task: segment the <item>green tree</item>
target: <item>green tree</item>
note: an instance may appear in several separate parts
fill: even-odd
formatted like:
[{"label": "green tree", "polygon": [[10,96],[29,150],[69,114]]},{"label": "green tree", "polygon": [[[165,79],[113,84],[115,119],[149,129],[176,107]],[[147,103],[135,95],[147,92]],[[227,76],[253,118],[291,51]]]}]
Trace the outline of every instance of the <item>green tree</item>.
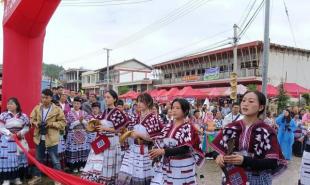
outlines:
[{"label": "green tree", "polygon": [[119,87],[118,88],[118,94],[121,95],[126,93],[131,89],[127,86],[121,86]]},{"label": "green tree", "polygon": [[257,85],[255,84],[251,84],[247,85],[247,87],[249,91],[253,91],[257,90]]},{"label": "green tree", "polygon": [[43,63],[43,74],[46,76],[51,78],[52,80],[59,79],[59,73],[63,70],[65,69],[61,66],[60,66],[53,64],[47,64]]},{"label": "green tree", "polygon": [[303,94],[302,96],[305,100],[306,101],[306,105],[310,105],[310,94],[309,93],[307,94]]},{"label": "green tree", "polygon": [[284,89],[283,84],[282,82],[279,86],[278,91],[279,93],[277,97],[278,101],[278,112],[281,112],[286,108],[290,98],[287,95]]}]

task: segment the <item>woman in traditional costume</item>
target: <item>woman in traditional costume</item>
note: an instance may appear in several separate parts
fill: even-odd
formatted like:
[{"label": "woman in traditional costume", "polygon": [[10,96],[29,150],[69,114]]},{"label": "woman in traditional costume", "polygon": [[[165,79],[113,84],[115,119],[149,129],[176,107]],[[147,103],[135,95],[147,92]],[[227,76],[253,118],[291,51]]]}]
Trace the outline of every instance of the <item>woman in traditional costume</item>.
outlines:
[{"label": "woman in traditional costume", "polygon": [[[103,120],[102,114],[100,108],[100,103],[96,102],[91,104],[92,110],[92,112],[90,116],[90,121],[95,120],[99,120],[99,121]],[[97,133],[98,132],[94,131],[92,132],[88,132],[88,141],[89,145],[96,139]]]},{"label": "woman in traditional costume", "polygon": [[7,103],[7,111],[3,112],[0,116],[0,179],[4,180],[3,185],[9,185],[11,180],[16,184],[22,184],[20,177],[24,177],[27,173],[27,169],[28,165],[27,159],[25,155],[17,145],[14,139],[15,135],[27,149],[27,144],[24,138],[25,134],[29,131],[29,119],[26,114],[22,113],[21,107],[18,100],[15,98],[10,98]]},{"label": "woman in traditional costume", "polygon": [[66,143],[66,150],[67,164],[70,169],[75,173],[79,172],[77,171],[82,171],[84,166],[85,166],[90,149],[86,129],[87,124],[89,120],[89,117],[86,112],[80,109],[82,100],[78,97],[75,97],[74,100],[73,104],[73,108],[71,111],[67,113],[66,117],[68,129],[68,133]]},{"label": "woman in traditional costume", "polygon": [[200,142],[197,129],[190,123],[186,119],[189,113],[190,109],[190,105],[187,100],[183,99],[175,99],[172,104],[172,108],[174,120],[172,123],[168,124],[163,128],[162,133],[157,139],[156,141],[158,148],[150,151],[150,155],[153,160],[159,157],[163,157],[160,163],[161,171],[158,171],[152,181],[152,185],[158,184],[159,185],[185,185],[198,184],[196,177],[196,165],[202,164],[204,156],[199,146]]},{"label": "woman in traditional costume", "polygon": [[238,185],[243,185],[247,184],[254,185],[272,185],[272,176],[281,169],[286,166],[286,162],[282,154],[281,149],[278,143],[276,134],[273,128],[258,118],[264,112],[266,104],[266,97],[261,92],[255,91],[249,91],[242,97],[241,108],[244,117],[242,120],[236,121],[229,124],[220,132],[211,145],[214,150],[219,153],[216,157],[216,163],[222,168],[225,175],[223,179],[223,184]]},{"label": "woman in traditional costume", "polygon": [[114,185],[120,168],[121,162],[121,149],[119,141],[119,133],[122,128],[125,128],[128,123],[128,118],[126,114],[122,111],[115,107],[118,97],[116,92],[112,90],[108,90],[104,95],[105,103],[107,108],[100,117],[96,116],[97,120],[100,120],[100,125],[96,126],[97,135],[96,139],[92,143],[92,149],[90,153],[85,167],[81,176],[83,179],[87,179],[94,182],[101,183],[107,185]]},{"label": "woman in traditional costume", "polygon": [[153,104],[153,100],[151,96],[147,93],[143,93],[138,96],[138,107],[140,114],[137,119],[130,136],[134,141],[128,143],[132,143],[129,147],[124,156],[117,183],[119,185],[149,185],[154,174],[152,166],[152,162],[149,155],[149,151],[152,146],[153,139],[159,134],[162,128],[162,124],[159,119],[158,115],[157,115],[152,112]]},{"label": "woman in traditional costume", "polygon": [[293,118],[291,117],[290,112],[289,110],[285,110],[281,115],[276,118],[276,123],[279,127],[278,130],[278,140],[281,147],[281,149],[286,160],[290,160],[292,156],[292,148],[294,141],[294,131],[296,130],[297,126]]}]

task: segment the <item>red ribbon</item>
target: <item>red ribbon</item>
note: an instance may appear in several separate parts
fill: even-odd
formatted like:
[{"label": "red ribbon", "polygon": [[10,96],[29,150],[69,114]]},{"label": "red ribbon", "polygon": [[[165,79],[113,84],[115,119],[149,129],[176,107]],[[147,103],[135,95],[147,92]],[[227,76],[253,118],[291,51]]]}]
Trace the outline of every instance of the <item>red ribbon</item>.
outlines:
[{"label": "red ribbon", "polygon": [[16,143],[22,150],[27,157],[39,170],[45,174],[50,178],[64,185],[75,185],[79,184],[88,185],[103,185],[98,183],[97,183],[82,179],[79,177],[57,170],[53,169],[42,164],[38,161],[30,154],[27,151],[22,145],[16,136],[14,136],[14,139]]}]

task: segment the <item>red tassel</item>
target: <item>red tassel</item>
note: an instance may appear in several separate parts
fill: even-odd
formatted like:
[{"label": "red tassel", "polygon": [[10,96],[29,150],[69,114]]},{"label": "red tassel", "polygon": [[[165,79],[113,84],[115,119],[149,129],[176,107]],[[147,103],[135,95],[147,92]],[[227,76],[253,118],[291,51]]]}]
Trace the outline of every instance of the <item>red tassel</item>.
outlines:
[{"label": "red tassel", "polygon": [[143,155],[144,155],[144,144],[140,144],[140,154]]}]

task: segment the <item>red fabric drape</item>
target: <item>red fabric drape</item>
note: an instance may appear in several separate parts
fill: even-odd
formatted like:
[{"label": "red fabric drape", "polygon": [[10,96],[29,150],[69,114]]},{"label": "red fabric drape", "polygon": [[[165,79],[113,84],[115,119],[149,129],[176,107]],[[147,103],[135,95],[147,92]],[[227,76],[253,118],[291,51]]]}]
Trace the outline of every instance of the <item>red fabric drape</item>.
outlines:
[{"label": "red fabric drape", "polygon": [[80,184],[87,185],[102,185],[97,183],[88,181],[80,178],[76,176],[57,170],[53,169],[42,164],[38,161],[32,155],[28,153],[17,138],[18,137],[14,137],[14,139],[17,144],[22,150],[30,161],[43,173],[47,175],[47,176],[55,181],[62,183],[64,185],[76,185]]}]

